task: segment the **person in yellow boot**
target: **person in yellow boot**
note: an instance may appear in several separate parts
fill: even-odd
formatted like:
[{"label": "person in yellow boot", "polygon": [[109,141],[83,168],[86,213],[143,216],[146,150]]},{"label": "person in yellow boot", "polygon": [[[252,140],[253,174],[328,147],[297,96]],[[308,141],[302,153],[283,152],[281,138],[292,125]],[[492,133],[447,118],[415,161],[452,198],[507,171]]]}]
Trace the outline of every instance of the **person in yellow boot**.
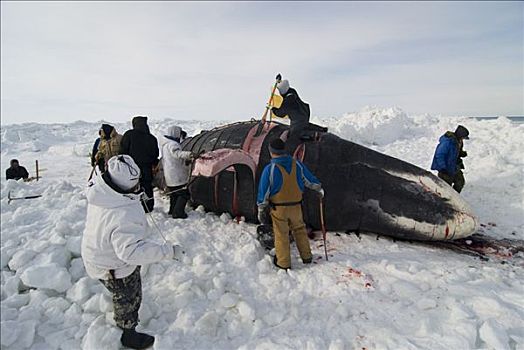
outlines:
[{"label": "person in yellow boot", "polygon": [[286,153],[284,142],[278,138],[270,141],[269,150],[272,158],[270,163],[264,168],[259,184],[257,200],[259,221],[263,224],[269,224],[269,218],[266,213],[269,208],[273,229],[276,254],[273,261],[276,266],[283,269],[289,269],[291,264],[289,234],[290,230],[293,235],[303,263],[307,264],[312,262],[311,250],[302,212],[302,195],[305,187],[315,190],[323,197],[324,192],[319,181],[306,166]]}]

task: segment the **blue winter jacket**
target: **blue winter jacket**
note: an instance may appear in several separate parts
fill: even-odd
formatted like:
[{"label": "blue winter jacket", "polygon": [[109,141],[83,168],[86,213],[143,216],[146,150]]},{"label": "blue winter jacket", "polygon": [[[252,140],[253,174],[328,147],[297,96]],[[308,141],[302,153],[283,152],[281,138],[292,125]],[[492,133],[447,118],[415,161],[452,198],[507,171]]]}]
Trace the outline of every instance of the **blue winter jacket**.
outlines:
[{"label": "blue winter jacket", "polygon": [[[272,182],[270,178],[271,169],[274,163],[284,167],[287,172],[291,172],[292,162],[293,158],[287,154],[276,158],[272,158],[271,162],[264,168],[260,179],[257,200],[257,205],[266,206],[269,202],[269,198],[279,192],[282,186],[283,178],[279,167],[274,166]],[[319,181],[304,164],[297,160],[296,163],[297,164],[296,168],[297,182],[300,189],[303,193],[305,187],[307,187],[317,191],[321,189],[321,185]]]},{"label": "blue winter jacket", "polygon": [[431,167],[431,169],[446,173],[451,176],[454,176],[457,170],[458,148],[458,141],[451,132],[449,132],[440,137],[438,146],[436,148]]}]

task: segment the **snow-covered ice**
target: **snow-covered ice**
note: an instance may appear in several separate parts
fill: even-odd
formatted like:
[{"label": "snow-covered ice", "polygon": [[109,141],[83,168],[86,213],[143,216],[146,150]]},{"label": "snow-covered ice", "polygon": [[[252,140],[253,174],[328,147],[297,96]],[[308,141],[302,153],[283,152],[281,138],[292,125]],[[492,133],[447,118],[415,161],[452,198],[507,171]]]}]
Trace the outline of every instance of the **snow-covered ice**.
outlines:
[{"label": "snow-covered ice", "polygon": [[[167,216],[168,201],[157,193],[157,206],[150,219],[151,239],[162,240],[152,223],[153,219],[168,239],[183,246],[187,254],[181,261],[162,262],[142,268],[143,294],[139,328],[157,336],[154,349],[428,349],[524,349],[524,266],[520,263],[501,264],[499,260],[482,261],[474,257],[422,244],[397,241],[371,234],[358,236],[328,232],[329,262],[324,262],[322,241],[312,241],[315,264],[303,266],[293,245],[292,271],[276,270],[256,239],[255,226],[244,222],[236,223],[230,216],[207,213],[201,208],[188,210],[188,220],[173,220]],[[120,332],[114,323],[111,297],[100,283],[87,277],[80,256],[79,244],[84,227],[87,202],[83,191],[90,169],[88,156],[101,123],[74,122],[69,124],[27,124],[1,126],[1,349],[119,349]],[[312,122],[328,126],[330,131],[360,144],[428,169],[439,137],[460,123],[470,130],[470,139],[465,142],[466,185],[462,193],[480,219],[483,233],[498,238],[524,239],[524,126],[502,117],[495,120],[425,115],[410,116],[400,108],[368,108],[336,118],[312,118]],[[35,160],[40,161],[42,180],[28,183],[5,180],[4,174],[11,158],[17,158],[33,177]],[[151,129],[158,138],[170,125],[179,124],[191,135],[226,122],[177,121],[167,120],[150,120]],[[8,202],[8,191],[13,197],[42,194],[41,198]],[[130,127],[130,123],[115,123],[116,128],[121,134]]]}]

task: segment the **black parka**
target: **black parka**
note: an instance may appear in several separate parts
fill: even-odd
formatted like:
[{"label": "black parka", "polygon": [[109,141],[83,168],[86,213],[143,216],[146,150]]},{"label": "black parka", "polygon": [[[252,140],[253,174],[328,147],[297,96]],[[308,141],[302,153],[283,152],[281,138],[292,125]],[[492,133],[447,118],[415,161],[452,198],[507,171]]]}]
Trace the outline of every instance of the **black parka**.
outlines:
[{"label": "black parka", "polygon": [[12,179],[17,180],[22,179],[20,178],[26,179],[30,176],[29,175],[25,167],[21,166],[16,167],[18,168],[11,167],[7,169],[6,170],[6,180]]},{"label": "black parka", "polygon": [[132,121],[133,129],[126,131],[122,139],[120,153],[123,154],[127,154],[131,156],[139,167],[147,167],[156,166],[158,162],[159,151],[157,139],[150,132],[147,123],[147,117],[134,117]]},{"label": "black parka", "polygon": [[279,117],[284,117],[287,115],[290,119],[291,122],[290,125],[291,130],[299,128],[304,128],[308,125],[310,117],[310,110],[309,105],[301,100],[296,90],[290,87],[287,92],[283,96],[283,102],[279,108],[272,108],[272,112]]}]

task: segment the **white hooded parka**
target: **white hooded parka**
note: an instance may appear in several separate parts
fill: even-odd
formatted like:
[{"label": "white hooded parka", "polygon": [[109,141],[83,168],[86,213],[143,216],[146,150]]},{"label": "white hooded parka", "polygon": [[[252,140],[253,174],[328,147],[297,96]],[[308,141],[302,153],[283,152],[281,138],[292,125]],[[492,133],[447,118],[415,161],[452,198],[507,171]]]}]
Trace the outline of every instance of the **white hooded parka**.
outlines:
[{"label": "white hooded parka", "polygon": [[86,270],[89,276],[93,278],[106,280],[110,278],[110,270],[114,270],[115,278],[123,278],[128,276],[135,270],[136,266],[174,258],[173,246],[167,243],[161,244],[145,239],[145,233],[148,228],[146,217],[140,202],[140,194],[124,194],[116,192],[105,182],[101,175],[97,174],[93,180],[89,182],[86,193],[88,203],[86,225],[82,238],[81,253]]},{"label": "white hooded parka", "polygon": [[184,185],[188,183],[191,166],[186,165],[186,161],[191,159],[191,152],[182,150],[181,144],[173,139],[175,138],[180,139],[182,129],[177,126],[171,126],[168,130],[168,135],[164,136],[165,142],[162,147],[162,164],[166,186],[173,187]]}]

